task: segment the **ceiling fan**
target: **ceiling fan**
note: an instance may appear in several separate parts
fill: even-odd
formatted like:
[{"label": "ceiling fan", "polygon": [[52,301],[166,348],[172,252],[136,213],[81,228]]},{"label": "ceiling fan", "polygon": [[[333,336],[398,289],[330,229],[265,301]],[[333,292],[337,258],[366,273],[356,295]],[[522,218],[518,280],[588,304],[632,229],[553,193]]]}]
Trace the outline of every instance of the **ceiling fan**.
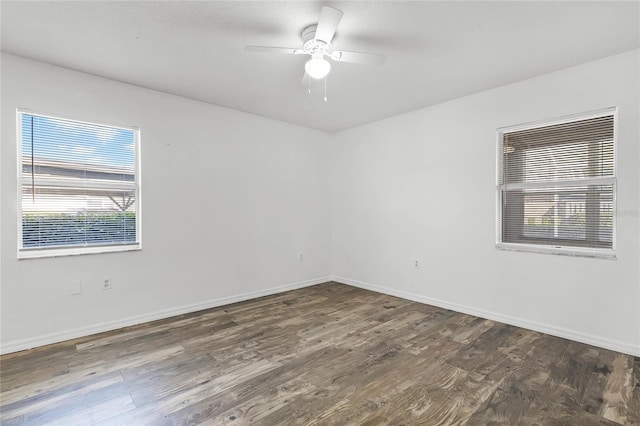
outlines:
[{"label": "ceiling fan", "polygon": [[386,60],[386,55],[347,51],[332,51],[332,41],[338,25],[343,16],[343,12],[332,7],[324,6],[321,10],[318,23],[307,27],[301,32],[302,48],[291,48],[245,45],[245,51],[256,52],[279,53],[299,55],[310,55],[311,57],[305,64],[305,75],[315,79],[321,79],[326,77],[330,71],[331,65],[327,58],[333,61],[372,65],[382,65]]}]

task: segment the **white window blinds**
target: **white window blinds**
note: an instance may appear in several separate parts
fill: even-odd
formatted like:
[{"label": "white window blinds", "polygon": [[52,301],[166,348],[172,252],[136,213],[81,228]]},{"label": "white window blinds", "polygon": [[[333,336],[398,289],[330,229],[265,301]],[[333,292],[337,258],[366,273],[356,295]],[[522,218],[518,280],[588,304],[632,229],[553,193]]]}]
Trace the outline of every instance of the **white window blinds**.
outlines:
[{"label": "white window blinds", "polygon": [[614,157],[614,112],[608,110],[606,113],[553,124],[510,130],[499,131],[499,168],[498,187],[500,204],[499,237],[498,246],[532,246],[562,249],[580,254],[614,252],[614,220],[615,180]]},{"label": "white window blinds", "polygon": [[20,156],[19,175],[21,186],[21,198],[19,202],[19,257],[34,257],[136,249],[140,247],[139,178],[137,169],[138,129],[108,126],[22,112],[18,112]]}]

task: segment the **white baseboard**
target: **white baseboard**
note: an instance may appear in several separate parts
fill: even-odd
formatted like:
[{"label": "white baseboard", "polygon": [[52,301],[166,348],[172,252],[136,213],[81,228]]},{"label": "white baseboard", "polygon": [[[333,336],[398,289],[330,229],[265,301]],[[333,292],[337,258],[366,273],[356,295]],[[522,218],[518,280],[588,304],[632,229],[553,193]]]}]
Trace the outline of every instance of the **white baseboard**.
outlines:
[{"label": "white baseboard", "polygon": [[64,341],[129,326],[229,304],[319,284],[329,281],[333,281],[434,306],[536,331],[635,356],[640,356],[640,347],[559,327],[548,325],[441,300],[371,284],[337,276],[328,276],[279,286],[266,289],[208,301],[135,316],[115,321],[105,322],[93,325],[6,343],[0,347],[0,354],[5,354]]},{"label": "white baseboard", "polygon": [[35,337],[8,342],[0,347],[0,355],[24,350],[86,336],[98,333],[115,330],[120,328],[170,317],[234,303],[306,287],[331,281],[331,277],[320,277],[314,279],[273,287],[262,290],[211,300],[205,302],[187,305],[139,315],[118,320],[105,322],[93,325]]},{"label": "white baseboard", "polygon": [[640,356],[640,347],[627,343],[615,341],[599,336],[595,336],[572,330],[501,314],[476,308],[427,297],[420,295],[362,282],[338,276],[332,276],[330,280],[340,283],[417,302],[426,304],[507,324],[587,344],[635,356]]}]

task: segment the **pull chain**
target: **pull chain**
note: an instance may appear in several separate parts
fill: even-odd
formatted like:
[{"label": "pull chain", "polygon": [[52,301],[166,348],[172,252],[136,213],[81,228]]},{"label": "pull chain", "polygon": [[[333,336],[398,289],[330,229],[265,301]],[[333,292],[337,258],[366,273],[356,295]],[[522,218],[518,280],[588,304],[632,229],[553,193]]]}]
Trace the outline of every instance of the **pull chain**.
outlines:
[{"label": "pull chain", "polygon": [[324,100],[326,103],[327,99],[327,76],[325,76],[324,81]]},{"label": "pull chain", "polygon": [[[327,76],[325,76],[324,79],[324,100],[326,103],[328,99],[327,96]],[[308,76],[307,75],[308,81],[308,94],[311,94],[311,78]]]}]

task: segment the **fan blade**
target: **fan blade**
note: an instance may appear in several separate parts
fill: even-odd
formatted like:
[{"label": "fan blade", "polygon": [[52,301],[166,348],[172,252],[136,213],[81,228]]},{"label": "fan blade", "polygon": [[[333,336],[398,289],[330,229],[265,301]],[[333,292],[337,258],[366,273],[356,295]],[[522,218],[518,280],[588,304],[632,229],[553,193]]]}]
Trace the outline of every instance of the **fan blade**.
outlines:
[{"label": "fan blade", "polygon": [[356,52],[344,51],[335,51],[330,54],[331,59],[337,62],[345,62],[369,65],[376,65],[380,66],[384,64],[386,60],[387,55]]},{"label": "fan blade", "polygon": [[274,53],[293,54],[303,54],[305,53],[302,49],[292,48],[274,47],[266,46],[258,46],[246,45],[245,50],[249,52]]},{"label": "fan blade", "polygon": [[319,21],[316,28],[315,39],[323,41],[327,43],[331,42],[336,31],[338,25],[343,15],[343,12],[334,8],[325,6],[321,9]]}]

